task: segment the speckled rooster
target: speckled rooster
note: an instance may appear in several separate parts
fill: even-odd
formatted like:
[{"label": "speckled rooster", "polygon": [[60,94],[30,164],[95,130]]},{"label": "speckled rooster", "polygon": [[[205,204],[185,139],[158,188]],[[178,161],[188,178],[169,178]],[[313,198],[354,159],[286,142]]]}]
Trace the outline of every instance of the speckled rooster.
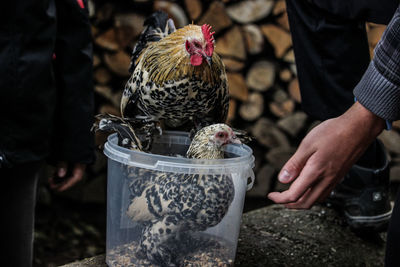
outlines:
[{"label": "speckled rooster", "polygon": [[[170,244],[180,242],[179,237],[184,233],[196,231],[203,231],[210,227],[217,225],[225,215],[234,197],[234,185],[230,176],[221,174],[193,174],[162,172],[149,171],[136,176],[129,186],[132,194],[132,199],[127,211],[128,215],[133,221],[144,224],[139,253],[152,262],[161,266],[174,266],[174,258],[178,252],[170,250]],[[215,124],[204,127],[196,133],[185,156],[190,158],[205,159],[219,159],[224,157],[223,147],[228,144],[241,142],[236,136],[230,127],[225,124]]]},{"label": "speckled rooster", "polygon": [[225,122],[227,115],[229,102],[227,82],[225,67],[219,56],[214,51],[214,36],[210,26],[205,24],[201,26],[192,24],[176,30],[173,22],[163,11],[158,11],[147,18],[144,24],[145,28],[140,37],[133,51],[130,70],[132,74],[125,87],[121,101],[121,115],[133,122],[134,129],[147,134],[146,138],[147,142],[145,151],[151,146],[152,136],[156,128],[160,130],[160,122],[171,128],[176,128],[188,124],[193,133],[203,127],[214,123]]}]

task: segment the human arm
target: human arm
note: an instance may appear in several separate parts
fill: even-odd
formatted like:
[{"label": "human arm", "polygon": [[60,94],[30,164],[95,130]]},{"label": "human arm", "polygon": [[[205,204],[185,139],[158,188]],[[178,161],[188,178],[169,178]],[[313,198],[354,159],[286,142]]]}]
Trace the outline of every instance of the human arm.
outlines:
[{"label": "human arm", "polygon": [[53,136],[52,153],[49,159],[57,167],[54,176],[49,178],[50,187],[56,190],[61,191],[68,189],[82,179],[86,165],[94,162],[94,137],[90,129],[93,123],[94,109],[92,62],[92,43],[87,5],[81,5],[87,1],[64,0],[56,2],[57,12],[57,33],[54,66],[57,90],[57,100],[55,120],[55,127]]},{"label": "human arm", "polygon": [[316,202],[324,199],[350,168],[357,160],[376,136],[384,129],[385,125],[384,120],[375,115],[359,103],[357,101],[350,109],[341,116],[323,122],[312,130],[303,140],[296,152],[283,167],[278,177],[279,181],[283,183],[292,183],[289,189],[283,192],[272,192],[267,196],[276,203],[283,204],[290,208],[309,208]]},{"label": "human arm", "polygon": [[287,183],[293,182],[288,190],[281,193],[275,192],[271,193],[267,196],[277,203],[281,203],[291,208],[309,208],[317,201],[324,199],[361,155],[374,138],[385,128],[385,120],[393,121],[400,118],[400,12],[398,8],[382,38],[375,50],[375,56],[359,84],[355,87],[354,94],[358,101],[346,112],[342,116],[323,122],[309,133],[303,140],[295,154],[284,166],[278,177],[281,182]]}]

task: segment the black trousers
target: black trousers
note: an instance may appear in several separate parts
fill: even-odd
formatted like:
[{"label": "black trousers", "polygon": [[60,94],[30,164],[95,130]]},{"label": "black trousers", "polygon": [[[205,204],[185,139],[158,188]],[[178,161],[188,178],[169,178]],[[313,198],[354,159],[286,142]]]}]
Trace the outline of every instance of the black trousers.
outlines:
[{"label": "black trousers", "polygon": [[10,168],[0,168],[0,207],[2,215],[2,226],[0,231],[1,257],[1,266],[26,267],[32,266],[33,258],[33,244],[34,220],[38,174],[41,164],[39,163],[29,163]]},{"label": "black trousers", "polygon": [[[348,0],[344,1],[330,0],[286,0],[290,26],[291,30],[302,99],[303,110],[314,119],[324,120],[339,116],[349,108],[354,102],[353,89],[360,80],[370,61],[369,49],[365,25],[366,21],[381,24],[388,24],[399,4],[399,0]],[[388,233],[386,260],[386,266],[400,266],[400,195],[394,208]],[[358,163],[370,167],[380,160],[376,158],[376,141],[367,150]]]}]

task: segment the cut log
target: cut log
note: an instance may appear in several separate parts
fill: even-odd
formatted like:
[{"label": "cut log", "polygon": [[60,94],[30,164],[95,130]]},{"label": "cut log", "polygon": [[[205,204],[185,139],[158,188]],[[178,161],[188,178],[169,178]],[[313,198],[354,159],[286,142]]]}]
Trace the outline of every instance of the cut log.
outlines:
[{"label": "cut log", "polygon": [[275,169],[269,164],[265,164],[260,168],[256,174],[256,179],[252,189],[250,190],[246,193],[246,197],[266,197],[267,195],[271,190],[272,179],[274,179]]},{"label": "cut log", "polygon": [[230,58],[222,58],[223,63],[225,64],[226,70],[233,72],[237,72],[242,70],[245,65],[243,62]]},{"label": "cut log", "polygon": [[383,131],[378,137],[383,143],[388,150],[390,152],[396,154],[400,154],[400,135],[398,132],[394,131]]},{"label": "cut log", "polygon": [[245,46],[241,31],[240,30],[238,26],[235,26],[231,29],[221,37],[218,38],[216,42],[216,46],[215,51],[219,54],[223,56],[226,56],[236,58],[240,60],[246,60],[246,53]]},{"label": "cut log", "polygon": [[101,61],[100,57],[98,56],[100,55],[94,54],[93,55],[93,67],[95,68],[100,65]]},{"label": "cut log", "polygon": [[173,20],[175,24],[176,27],[179,28],[186,26],[189,22],[184,11],[177,3],[173,3],[168,1],[155,1],[154,4],[154,10],[162,10],[169,14],[169,15]]},{"label": "cut log", "polygon": [[115,8],[114,9],[114,4],[111,3],[113,2],[107,2],[99,8],[97,9],[96,10],[96,22],[99,23],[105,22],[111,20],[114,14]]},{"label": "cut log", "polygon": [[289,93],[292,99],[294,99],[297,103],[301,103],[301,94],[298,79],[296,78],[290,82],[288,87]]},{"label": "cut log", "polygon": [[116,116],[120,116],[120,113],[118,108],[114,106],[110,105],[102,105],[100,108],[99,113],[104,114],[111,114]]},{"label": "cut log", "polygon": [[296,137],[299,133],[305,126],[305,123],[307,119],[307,115],[303,112],[302,111],[298,111],[284,118],[280,119],[277,123],[278,127],[291,135],[291,136]]},{"label": "cut log", "polygon": [[275,90],[274,94],[273,95],[273,101],[278,103],[282,103],[288,99],[289,97],[285,90],[281,89],[283,88],[277,87]]},{"label": "cut log", "polygon": [[266,157],[267,162],[272,165],[275,169],[276,170],[280,170],[284,165],[296,151],[296,148],[292,147],[276,147],[269,150],[265,157]]},{"label": "cut log", "polygon": [[243,27],[243,31],[246,44],[247,50],[250,54],[257,54],[261,52],[263,50],[264,46],[264,39],[261,31],[258,26],[257,26],[253,24],[249,24],[244,26]]},{"label": "cut log", "polygon": [[289,82],[292,78],[292,73],[289,69],[285,68],[286,69],[281,70],[279,74],[280,79],[285,82]]},{"label": "cut log", "polygon": [[381,38],[386,28],[386,26],[385,25],[381,25],[375,24],[372,28],[371,26],[369,30],[367,33],[369,45],[373,48],[375,48],[375,47]]},{"label": "cut log", "polygon": [[202,12],[202,4],[200,0],[185,0],[185,6],[191,20],[197,20],[201,14]]},{"label": "cut log", "polygon": [[264,35],[275,49],[275,54],[277,58],[282,58],[282,57],[288,49],[292,46],[292,42],[290,33],[279,27],[271,24],[267,24],[260,27]]},{"label": "cut log", "polygon": [[231,5],[227,8],[227,12],[230,17],[234,20],[240,23],[245,24],[254,22],[269,15],[272,9],[274,4],[274,0],[251,0],[247,1],[244,1]]},{"label": "cut log", "polygon": [[110,29],[96,37],[94,41],[96,45],[97,45],[105,49],[112,51],[117,51],[119,48],[118,42],[116,37],[116,33],[114,28],[112,28]]},{"label": "cut log", "polygon": [[114,106],[115,107],[119,109],[122,92],[114,93],[110,87],[108,86],[100,85],[96,85],[94,89],[95,89],[95,92],[102,96],[111,102]]},{"label": "cut log", "polygon": [[282,13],[286,12],[286,1],[284,0],[278,0],[278,2],[277,0],[273,9],[272,13],[277,16],[282,14]]},{"label": "cut log", "polygon": [[284,55],[283,60],[286,62],[291,63],[295,63],[295,58],[294,51],[295,50],[291,49]]},{"label": "cut log", "polygon": [[127,77],[130,75],[128,70],[130,65],[131,57],[125,52],[121,50],[120,50],[116,53],[106,53],[104,56],[104,60],[106,65],[111,71],[119,76],[123,77]]},{"label": "cut log", "polygon": [[253,93],[249,94],[248,100],[241,105],[239,111],[241,118],[247,121],[252,121],[260,117],[263,112],[264,108],[264,101],[263,96],[259,93]]},{"label": "cut log", "polygon": [[215,1],[210,5],[210,6],[205,13],[198,22],[198,25],[208,24],[212,26],[213,32],[214,30],[217,34],[218,33],[222,30],[232,25],[232,21],[226,13],[225,7],[223,3]]},{"label": "cut log", "polygon": [[236,115],[236,113],[237,103],[235,99],[230,99],[229,102],[229,107],[227,119],[227,123],[229,124],[235,119]]},{"label": "cut log", "polygon": [[288,99],[282,103],[271,102],[269,105],[270,111],[275,115],[278,117],[282,118],[287,116],[292,113],[293,113],[295,106],[294,102],[292,99]]},{"label": "cut log", "polygon": [[289,141],[285,134],[279,129],[276,126],[274,122],[264,117],[262,117],[255,123],[251,129],[251,132],[255,138],[257,142],[268,148],[279,147],[290,147]]},{"label": "cut log", "polygon": [[109,83],[112,77],[111,76],[111,75],[107,69],[103,67],[99,67],[101,68],[97,68],[94,72],[94,80],[98,83],[102,85]]},{"label": "cut log", "polygon": [[121,49],[125,49],[127,46],[133,49],[132,44],[133,40],[137,38],[143,30],[143,24],[145,19],[144,16],[139,15],[135,13],[128,13],[124,14],[118,14],[115,16],[114,23],[116,31],[116,38],[119,44]]},{"label": "cut log", "polygon": [[279,16],[276,20],[279,25],[284,29],[288,31],[290,31],[290,27],[288,17],[287,12],[284,12],[283,14]]},{"label": "cut log", "polygon": [[258,91],[265,91],[273,85],[275,80],[275,65],[272,63],[268,61],[259,61],[254,64],[251,67],[247,74],[246,79],[246,83],[248,87],[254,89]]},{"label": "cut log", "polygon": [[238,73],[229,73],[228,71],[227,75],[229,88],[229,93],[231,97],[238,99],[242,101],[246,101],[248,98],[248,89],[246,85],[245,81],[242,75]]}]

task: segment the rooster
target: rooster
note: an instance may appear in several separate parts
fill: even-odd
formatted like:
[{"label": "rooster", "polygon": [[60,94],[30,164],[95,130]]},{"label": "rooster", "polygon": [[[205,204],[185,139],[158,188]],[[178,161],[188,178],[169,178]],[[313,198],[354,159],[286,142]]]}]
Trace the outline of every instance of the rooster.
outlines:
[{"label": "rooster", "polygon": [[[132,198],[126,214],[134,221],[143,225],[143,231],[139,245],[138,256],[146,259],[160,266],[173,266],[178,263],[172,261],[177,258],[176,252],[170,245],[182,242],[179,238],[185,233],[197,231],[203,231],[218,224],[226,214],[234,196],[234,185],[230,175],[220,174],[194,174],[163,172],[149,170],[145,173],[137,174],[129,185]],[[230,127],[224,124],[215,124],[204,127],[196,133],[185,156],[190,158],[205,159],[219,159],[224,157],[223,147],[228,144],[235,143],[241,143]]]},{"label": "rooster", "polygon": [[144,23],[145,28],[140,37],[138,42],[133,50],[130,70],[132,74],[125,87],[121,100],[121,115],[133,122],[134,129],[141,133],[146,133],[146,145],[145,150],[149,150],[152,142],[152,137],[156,129],[162,132],[161,124],[174,129],[183,126],[189,127],[192,133],[196,132],[203,127],[214,123],[225,122],[227,116],[229,101],[227,78],[224,65],[221,59],[214,51],[214,36],[210,26],[206,24],[200,26],[192,24],[176,30],[173,22],[162,10],[152,14]]}]

